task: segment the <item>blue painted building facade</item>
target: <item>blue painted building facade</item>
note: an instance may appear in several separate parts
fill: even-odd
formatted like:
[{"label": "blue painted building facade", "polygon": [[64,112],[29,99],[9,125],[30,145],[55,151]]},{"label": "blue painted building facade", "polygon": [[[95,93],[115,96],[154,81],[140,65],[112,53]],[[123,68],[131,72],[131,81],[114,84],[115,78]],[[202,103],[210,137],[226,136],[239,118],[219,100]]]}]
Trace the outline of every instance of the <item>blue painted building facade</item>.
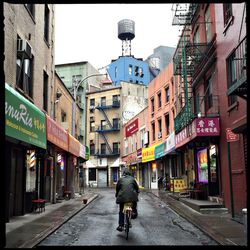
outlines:
[{"label": "blue painted building facade", "polygon": [[121,56],[116,60],[112,61],[112,63],[108,65],[108,66],[107,70],[112,82],[113,82],[113,85],[119,86],[121,81],[129,82],[131,83],[140,84],[148,86],[148,85],[150,81],[150,76],[149,67],[148,63],[143,61],[140,59],[135,59],[134,57],[130,56]]}]

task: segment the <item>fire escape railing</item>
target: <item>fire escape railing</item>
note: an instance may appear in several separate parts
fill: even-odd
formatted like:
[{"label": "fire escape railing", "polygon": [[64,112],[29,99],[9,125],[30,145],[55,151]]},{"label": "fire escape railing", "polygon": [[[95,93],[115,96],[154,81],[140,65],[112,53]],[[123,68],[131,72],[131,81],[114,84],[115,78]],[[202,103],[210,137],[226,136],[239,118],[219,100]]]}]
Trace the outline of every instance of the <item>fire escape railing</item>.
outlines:
[{"label": "fire escape railing", "polygon": [[247,38],[245,35],[245,37],[238,45],[233,51],[228,59],[229,73],[229,86],[230,86],[227,92],[227,95],[237,95],[243,98],[243,99],[247,99],[247,64],[246,66],[247,60]]}]

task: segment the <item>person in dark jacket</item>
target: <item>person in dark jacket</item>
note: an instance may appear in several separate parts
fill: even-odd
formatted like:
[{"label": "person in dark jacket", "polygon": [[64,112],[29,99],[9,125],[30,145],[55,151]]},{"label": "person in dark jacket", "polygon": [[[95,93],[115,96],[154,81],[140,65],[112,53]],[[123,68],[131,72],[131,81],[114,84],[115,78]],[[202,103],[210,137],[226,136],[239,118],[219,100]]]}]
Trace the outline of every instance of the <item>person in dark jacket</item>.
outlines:
[{"label": "person in dark jacket", "polygon": [[115,195],[117,204],[120,204],[119,215],[119,225],[117,228],[118,231],[123,231],[124,223],[124,216],[123,211],[124,203],[128,202],[132,202],[133,204],[132,208],[133,210],[133,215],[132,219],[137,217],[137,205],[138,199],[139,187],[136,181],[126,167],[125,169],[122,178],[119,179],[116,186],[116,193]]}]

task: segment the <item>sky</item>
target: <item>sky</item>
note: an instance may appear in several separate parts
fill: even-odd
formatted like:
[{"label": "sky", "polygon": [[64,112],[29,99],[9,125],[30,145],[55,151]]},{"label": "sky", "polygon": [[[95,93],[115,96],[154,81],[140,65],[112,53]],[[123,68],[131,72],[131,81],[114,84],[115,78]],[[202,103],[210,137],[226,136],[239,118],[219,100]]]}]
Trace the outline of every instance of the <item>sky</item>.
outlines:
[{"label": "sky", "polygon": [[122,42],[118,37],[118,22],[124,19],[129,19],[135,21],[135,37],[131,42],[131,53],[136,58],[141,58],[145,60],[152,54],[154,49],[162,45],[172,47],[176,47],[180,33],[180,26],[172,26],[173,12],[171,9],[173,4],[56,4],[55,15],[55,64],[71,63],[73,62],[88,61],[91,65],[97,69],[104,67],[111,63],[111,60],[116,59],[122,55]]}]

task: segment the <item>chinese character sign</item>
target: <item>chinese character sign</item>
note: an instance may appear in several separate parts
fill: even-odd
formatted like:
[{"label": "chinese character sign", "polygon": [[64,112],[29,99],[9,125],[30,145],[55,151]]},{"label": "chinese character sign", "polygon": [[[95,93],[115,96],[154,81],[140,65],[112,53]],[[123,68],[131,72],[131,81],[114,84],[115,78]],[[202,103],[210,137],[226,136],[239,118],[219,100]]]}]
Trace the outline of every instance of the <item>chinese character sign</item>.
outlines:
[{"label": "chinese character sign", "polygon": [[220,135],[220,129],[219,122],[219,118],[196,118],[194,121],[195,127],[195,131],[197,136],[216,136]]}]

